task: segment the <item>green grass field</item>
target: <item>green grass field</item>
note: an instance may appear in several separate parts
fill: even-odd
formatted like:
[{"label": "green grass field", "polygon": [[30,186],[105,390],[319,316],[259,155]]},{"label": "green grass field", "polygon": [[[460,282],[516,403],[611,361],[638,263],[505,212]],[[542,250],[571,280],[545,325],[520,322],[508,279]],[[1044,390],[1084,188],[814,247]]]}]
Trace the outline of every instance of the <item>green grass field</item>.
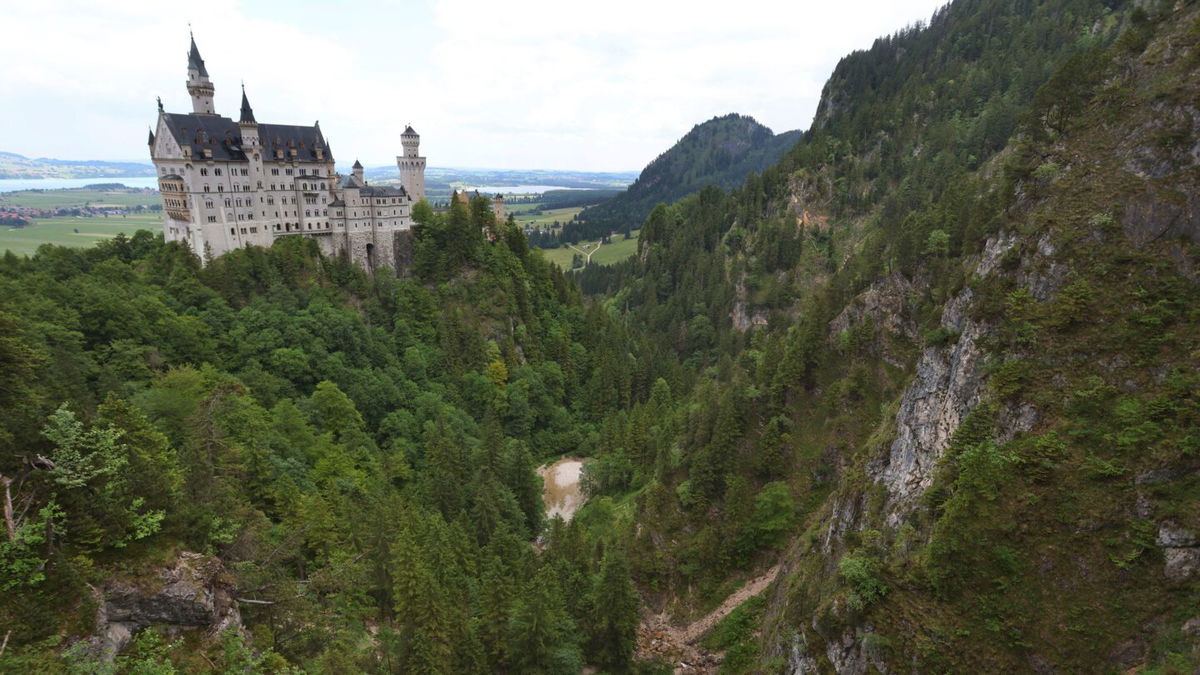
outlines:
[{"label": "green grass field", "polygon": [[121,232],[129,236],[142,229],[158,232],[162,230],[162,217],[160,213],[155,214],[102,217],[68,217],[33,219],[31,226],[20,228],[0,226],[0,250],[10,250],[19,255],[32,255],[41,244],[50,243],[64,246],[87,247],[103,239],[110,238]]},{"label": "green grass field", "polygon": [[88,205],[95,206],[113,206],[126,207],[143,205],[147,207],[161,202],[158,193],[139,193],[122,190],[116,191],[105,191],[82,189],[63,189],[42,191],[34,190],[0,193],[0,205],[43,209],[58,208],[70,208]]},{"label": "green grass field", "polygon": [[[596,251],[591,256],[591,264],[608,265],[620,262],[635,254],[637,250],[637,243],[639,231],[634,230],[628,239],[622,239],[619,234],[611,244],[603,245],[596,250],[597,240],[580,242],[574,246],[586,252]],[[565,270],[570,270],[573,256],[580,252],[570,247],[562,247],[555,249],[540,249],[546,258]]]},{"label": "green grass field", "polygon": [[537,204],[522,204],[510,209],[506,205],[506,212],[512,212],[518,225],[525,226],[546,226],[556,222],[565,223],[571,220],[581,211],[583,207],[572,207],[546,210],[538,215],[527,214],[529,210],[536,208]]}]

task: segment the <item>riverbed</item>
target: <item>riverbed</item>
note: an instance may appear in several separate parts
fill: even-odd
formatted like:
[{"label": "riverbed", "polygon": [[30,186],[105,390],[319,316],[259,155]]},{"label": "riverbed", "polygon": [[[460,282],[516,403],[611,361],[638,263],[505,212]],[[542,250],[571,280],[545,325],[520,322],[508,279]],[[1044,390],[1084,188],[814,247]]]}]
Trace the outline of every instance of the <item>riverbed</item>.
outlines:
[{"label": "riverbed", "polygon": [[580,487],[580,478],[584,460],[580,458],[567,457],[550,464],[539,467],[537,471],[544,484],[543,498],[548,519],[558,515],[565,521],[569,521],[578,508],[582,505],[585,499]]}]

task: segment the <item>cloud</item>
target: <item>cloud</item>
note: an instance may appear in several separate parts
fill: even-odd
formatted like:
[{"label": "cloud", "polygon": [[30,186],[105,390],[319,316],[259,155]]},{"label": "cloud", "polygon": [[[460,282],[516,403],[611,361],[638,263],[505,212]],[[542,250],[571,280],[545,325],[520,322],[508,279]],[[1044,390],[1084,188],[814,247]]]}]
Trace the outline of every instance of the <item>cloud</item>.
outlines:
[{"label": "cloud", "polygon": [[699,122],[730,111],[750,114],[777,131],[808,127],[825,79],[840,56],[932,13],[938,0],[857,0],[834,3],[744,1],[737,3],[612,0],[601,3],[513,0],[500,4],[476,0],[344,4],[210,0],[188,17],[152,0],[84,4],[46,0],[5,9],[6,40],[0,43],[0,86],[7,103],[0,111],[0,148],[29,155],[115,159],[144,158],[145,127],[154,119],[154,97],[160,95],[169,110],[189,110],[184,84],[189,17],[217,89],[217,111],[235,115],[243,79],[259,120],[303,124],[319,118],[340,162],[389,163],[399,149],[399,131],[410,121],[422,134],[422,149],[433,165],[612,170],[640,168]]}]

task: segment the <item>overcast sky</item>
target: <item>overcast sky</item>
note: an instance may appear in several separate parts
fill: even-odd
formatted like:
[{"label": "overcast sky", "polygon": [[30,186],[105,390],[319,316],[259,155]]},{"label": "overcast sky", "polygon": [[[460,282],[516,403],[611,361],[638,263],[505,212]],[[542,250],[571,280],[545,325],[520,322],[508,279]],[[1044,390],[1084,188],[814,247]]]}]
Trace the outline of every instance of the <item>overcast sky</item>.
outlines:
[{"label": "overcast sky", "polygon": [[587,2],[566,0],[284,1],[207,0],[196,4],[155,0],[77,1],[5,2],[0,57],[0,150],[67,159],[147,160],[146,131],[156,114],[155,96],[161,96],[167,111],[191,112],[185,85],[189,21],[216,89],[216,112],[236,118],[243,80],[259,122],[310,124],[319,119],[340,164],[389,165],[400,150],[399,133],[410,122],[422,136],[422,150],[433,166],[602,170],[638,170],[701,121],[730,112],[748,113],[777,132],[809,126],[825,80],[841,56],[916,21],[925,21],[946,0],[841,0],[837,2],[738,0],[732,2],[629,0]]}]

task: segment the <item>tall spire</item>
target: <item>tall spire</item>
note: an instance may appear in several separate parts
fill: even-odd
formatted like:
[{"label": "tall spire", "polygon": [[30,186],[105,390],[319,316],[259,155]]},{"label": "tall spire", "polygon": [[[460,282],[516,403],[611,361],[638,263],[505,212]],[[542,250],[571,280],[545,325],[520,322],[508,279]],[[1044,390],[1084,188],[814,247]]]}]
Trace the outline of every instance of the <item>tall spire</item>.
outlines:
[{"label": "tall spire", "polygon": [[198,114],[215,114],[214,102],[213,100],[215,88],[208,75],[204,62],[199,53],[193,34],[189,29],[190,43],[190,48],[188,56],[188,72],[187,89],[193,103],[193,113]]},{"label": "tall spire", "polygon": [[150,131],[149,129],[149,134],[148,145],[153,145],[155,139],[154,134],[152,128]]},{"label": "tall spire", "polygon": [[191,39],[190,45],[190,49],[188,57],[188,66],[189,70],[193,69],[198,71],[199,75],[203,77],[209,77],[203,61],[201,57],[194,39],[194,35],[189,29],[189,35]]},{"label": "tall spire", "polygon": [[253,111],[249,103],[245,90],[244,83],[242,84],[242,95],[240,123],[256,123]]}]

